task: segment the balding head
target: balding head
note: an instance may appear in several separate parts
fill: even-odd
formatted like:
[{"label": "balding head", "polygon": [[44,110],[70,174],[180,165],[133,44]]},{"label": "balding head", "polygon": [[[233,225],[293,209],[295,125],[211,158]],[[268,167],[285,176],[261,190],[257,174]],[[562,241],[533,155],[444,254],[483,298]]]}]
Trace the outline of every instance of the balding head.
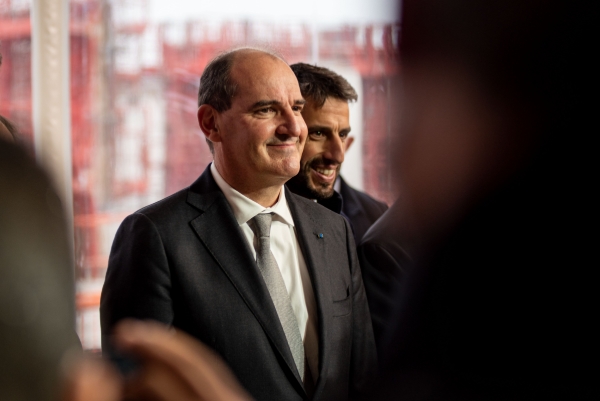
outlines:
[{"label": "balding head", "polygon": [[237,86],[231,77],[230,72],[235,61],[255,57],[263,56],[275,59],[282,59],[274,53],[254,48],[241,48],[225,52],[213,59],[206,67],[200,78],[200,84],[198,96],[198,106],[208,104],[220,112],[228,110],[231,106],[231,100],[235,93]]}]

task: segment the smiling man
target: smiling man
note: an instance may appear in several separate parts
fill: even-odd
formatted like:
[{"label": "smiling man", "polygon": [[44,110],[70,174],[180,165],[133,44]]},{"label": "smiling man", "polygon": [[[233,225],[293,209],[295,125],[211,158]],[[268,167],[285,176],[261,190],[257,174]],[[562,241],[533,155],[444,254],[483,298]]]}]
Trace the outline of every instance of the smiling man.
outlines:
[{"label": "smiling man", "polygon": [[351,130],[349,118],[349,102],[358,100],[357,92],[344,78],[329,69],[302,63],[297,63],[290,66],[298,79],[302,94],[307,102],[302,111],[302,115],[308,127],[308,136],[302,155],[300,172],[286,184],[291,191],[304,197],[314,200],[333,211],[342,214],[351,223],[356,242],[359,243],[366,231],[387,209],[387,205],[374,199],[368,195],[349,186],[339,174],[345,153],[353,142],[353,137],[349,136]]},{"label": "smiling man", "polygon": [[307,129],[301,114],[304,104],[297,80],[289,66],[276,55],[253,49],[239,49],[219,56],[206,67],[200,80],[198,120],[215,160],[192,185],[127,217],[115,236],[101,302],[103,348],[110,350],[109,334],[117,322],[124,318],[152,319],[180,329],[203,341],[221,355],[250,394],[257,400],[342,400],[363,398],[376,364],[375,351],[369,313],[350,226],[342,217],[285,189],[284,183],[299,172]]}]

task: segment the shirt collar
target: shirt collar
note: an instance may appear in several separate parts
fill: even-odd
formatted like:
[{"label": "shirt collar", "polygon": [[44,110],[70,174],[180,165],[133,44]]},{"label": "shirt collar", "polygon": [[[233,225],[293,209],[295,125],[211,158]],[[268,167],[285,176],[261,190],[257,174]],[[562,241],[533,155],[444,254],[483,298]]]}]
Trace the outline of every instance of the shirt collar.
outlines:
[{"label": "shirt collar", "polygon": [[259,213],[274,213],[273,218],[291,226],[294,226],[293,218],[289,209],[285,195],[285,190],[281,187],[278,201],[271,208],[266,208],[255,202],[230,186],[222,177],[216,168],[214,162],[210,165],[210,170],[215,181],[225,196],[232,209],[237,222],[241,225],[246,223]]},{"label": "shirt collar", "polygon": [[334,190],[339,193],[341,192],[341,180],[339,174],[338,175],[334,183]]}]

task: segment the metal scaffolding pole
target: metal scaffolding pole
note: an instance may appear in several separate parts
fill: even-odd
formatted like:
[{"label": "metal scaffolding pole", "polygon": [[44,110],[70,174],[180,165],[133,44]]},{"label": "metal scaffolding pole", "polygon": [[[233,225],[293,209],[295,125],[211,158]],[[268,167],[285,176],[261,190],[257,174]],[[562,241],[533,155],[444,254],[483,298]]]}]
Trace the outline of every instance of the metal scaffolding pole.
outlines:
[{"label": "metal scaffolding pole", "polygon": [[69,64],[69,0],[33,0],[31,12],[32,42],[32,78],[33,122],[35,151],[38,161],[50,174],[62,200],[70,232],[71,246],[73,242],[73,214],[71,136]]}]

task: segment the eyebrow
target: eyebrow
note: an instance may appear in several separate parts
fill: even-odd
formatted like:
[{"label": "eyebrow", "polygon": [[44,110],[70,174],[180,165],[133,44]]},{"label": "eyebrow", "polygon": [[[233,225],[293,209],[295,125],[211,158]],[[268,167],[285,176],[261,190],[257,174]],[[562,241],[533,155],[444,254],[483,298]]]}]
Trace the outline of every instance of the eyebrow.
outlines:
[{"label": "eyebrow", "polygon": [[[324,131],[331,132],[331,131],[330,127],[325,126],[313,125],[314,126],[309,126],[307,127],[309,131]],[[348,127],[341,130],[340,129],[340,133],[345,133],[347,134],[351,132],[351,127]]]},{"label": "eyebrow", "polygon": [[[251,106],[251,109],[255,109],[274,105],[280,106],[283,104],[279,101],[275,100],[262,100],[255,103]],[[294,105],[303,105],[307,102],[303,99],[298,99],[294,101]]]}]

